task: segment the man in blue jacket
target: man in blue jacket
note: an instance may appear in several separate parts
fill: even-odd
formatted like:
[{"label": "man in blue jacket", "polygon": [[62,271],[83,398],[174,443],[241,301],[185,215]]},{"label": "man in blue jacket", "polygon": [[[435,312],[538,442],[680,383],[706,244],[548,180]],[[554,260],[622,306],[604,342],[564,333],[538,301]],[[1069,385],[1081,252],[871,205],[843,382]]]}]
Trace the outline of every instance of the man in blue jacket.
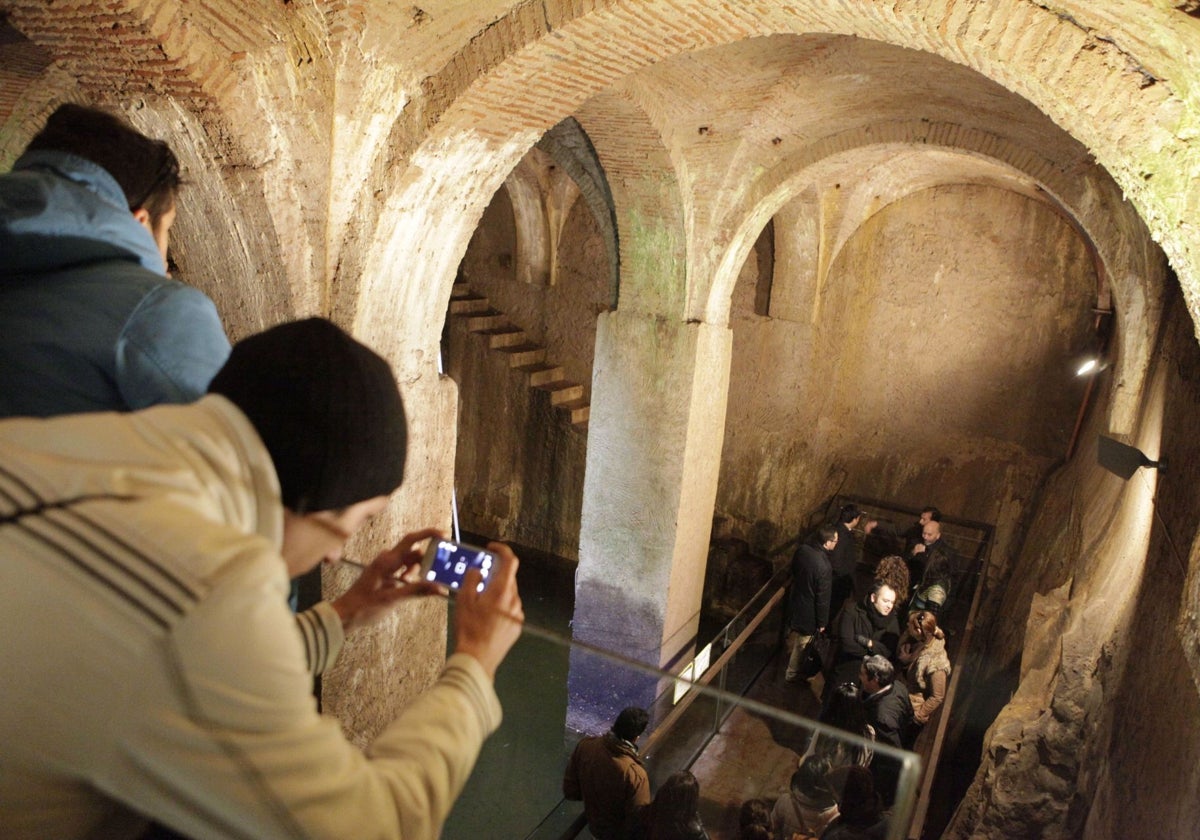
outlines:
[{"label": "man in blue jacket", "polygon": [[[99,411],[132,411],[160,404],[190,403],[200,398],[229,355],[231,348],[214,304],[205,294],[168,277],[167,250],[181,180],[178,160],[166,142],[146,137],[118,116],[95,108],[66,103],[55,110],[8,173],[0,176],[0,418],[19,416],[45,417]],[[320,572],[309,575],[305,588],[294,581],[289,602],[293,608],[308,607],[298,618],[313,674],[321,674],[340,649],[345,629],[354,622],[355,597],[320,604]]]},{"label": "man in blue jacket", "polygon": [[229,354],[229,343],[212,300],[199,291],[169,278],[165,258],[180,180],[178,160],[165,142],[147,138],[120,118],[102,110],[69,104],[58,107],[9,172],[0,177],[0,416],[49,416],[90,411],[133,410],[161,403],[190,402],[200,397]]}]

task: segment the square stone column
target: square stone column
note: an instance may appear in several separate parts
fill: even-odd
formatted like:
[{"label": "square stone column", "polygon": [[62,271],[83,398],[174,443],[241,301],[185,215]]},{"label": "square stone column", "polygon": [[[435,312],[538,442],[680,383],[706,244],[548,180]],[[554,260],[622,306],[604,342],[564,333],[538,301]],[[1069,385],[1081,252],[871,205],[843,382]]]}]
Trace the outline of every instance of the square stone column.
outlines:
[{"label": "square stone column", "polygon": [[[617,311],[601,315],[598,322],[573,626],[573,638],[656,667],[667,667],[690,657],[700,609],[723,441],[732,339],[731,330],[702,323],[679,323],[648,314]],[[625,705],[651,705],[659,681],[574,649],[568,681],[568,727],[577,731],[602,731]]]}]

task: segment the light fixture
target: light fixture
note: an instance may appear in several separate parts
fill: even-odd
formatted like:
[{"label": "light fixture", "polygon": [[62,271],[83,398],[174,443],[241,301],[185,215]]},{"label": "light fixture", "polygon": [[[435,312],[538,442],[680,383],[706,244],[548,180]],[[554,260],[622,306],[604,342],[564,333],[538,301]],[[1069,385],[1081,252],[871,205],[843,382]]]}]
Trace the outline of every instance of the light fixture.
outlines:
[{"label": "light fixture", "polygon": [[1138,449],[1106,436],[1100,434],[1098,444],[1098,461],[1101,466],[1124,480],[1128,480],[1141,467],[1158,469],[1160,474],[1166,471],[1167,459],[1161,456],[1157,461],[1151,459]]},{"label": "light fixture", "polygon": [[1095,356],[1089,356],[1081,359],[1076,375],[1081,377],[1096,373],[1106,369],[1108,365],[1101,357]]}]

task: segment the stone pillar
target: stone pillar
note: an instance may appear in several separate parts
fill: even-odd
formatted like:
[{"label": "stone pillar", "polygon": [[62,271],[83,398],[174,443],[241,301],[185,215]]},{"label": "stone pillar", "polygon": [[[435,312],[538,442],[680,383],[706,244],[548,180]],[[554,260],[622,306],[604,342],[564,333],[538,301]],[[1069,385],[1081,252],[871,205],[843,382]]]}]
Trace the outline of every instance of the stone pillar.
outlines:
[{"label": "stone pillar", "polygon": [[[659,667],[690,658],[690,646],[698,621],[723,440],[732,339],[730,330],[702,323],[678,323],[642,313],[619,311],[600,315],[598,323],[573,627],[574,639]],[[659,681],[577,649],[572,651],[568,687],[568,727],[577,731],[603,731],[623,706],[651,705]]]}]

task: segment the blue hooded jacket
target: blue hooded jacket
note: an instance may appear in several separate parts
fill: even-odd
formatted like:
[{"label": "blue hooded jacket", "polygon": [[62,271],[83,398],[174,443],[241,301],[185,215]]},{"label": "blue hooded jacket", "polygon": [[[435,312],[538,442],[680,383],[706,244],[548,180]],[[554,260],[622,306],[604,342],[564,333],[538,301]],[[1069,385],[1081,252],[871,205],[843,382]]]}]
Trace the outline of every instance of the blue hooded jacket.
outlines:
[{"label": "blue hooded jacket", "polygon": [[10,173],[0,177],[0,416],[44,416],[91,411],[138,409],[160,403],[185,403],[199,398],[229,354],[229,344],[213,302],[201,292],[167,277],[155,239],[131,214],[122,189],[107,171],[90,161],[67,153],[39,150],[23,154]]}]

